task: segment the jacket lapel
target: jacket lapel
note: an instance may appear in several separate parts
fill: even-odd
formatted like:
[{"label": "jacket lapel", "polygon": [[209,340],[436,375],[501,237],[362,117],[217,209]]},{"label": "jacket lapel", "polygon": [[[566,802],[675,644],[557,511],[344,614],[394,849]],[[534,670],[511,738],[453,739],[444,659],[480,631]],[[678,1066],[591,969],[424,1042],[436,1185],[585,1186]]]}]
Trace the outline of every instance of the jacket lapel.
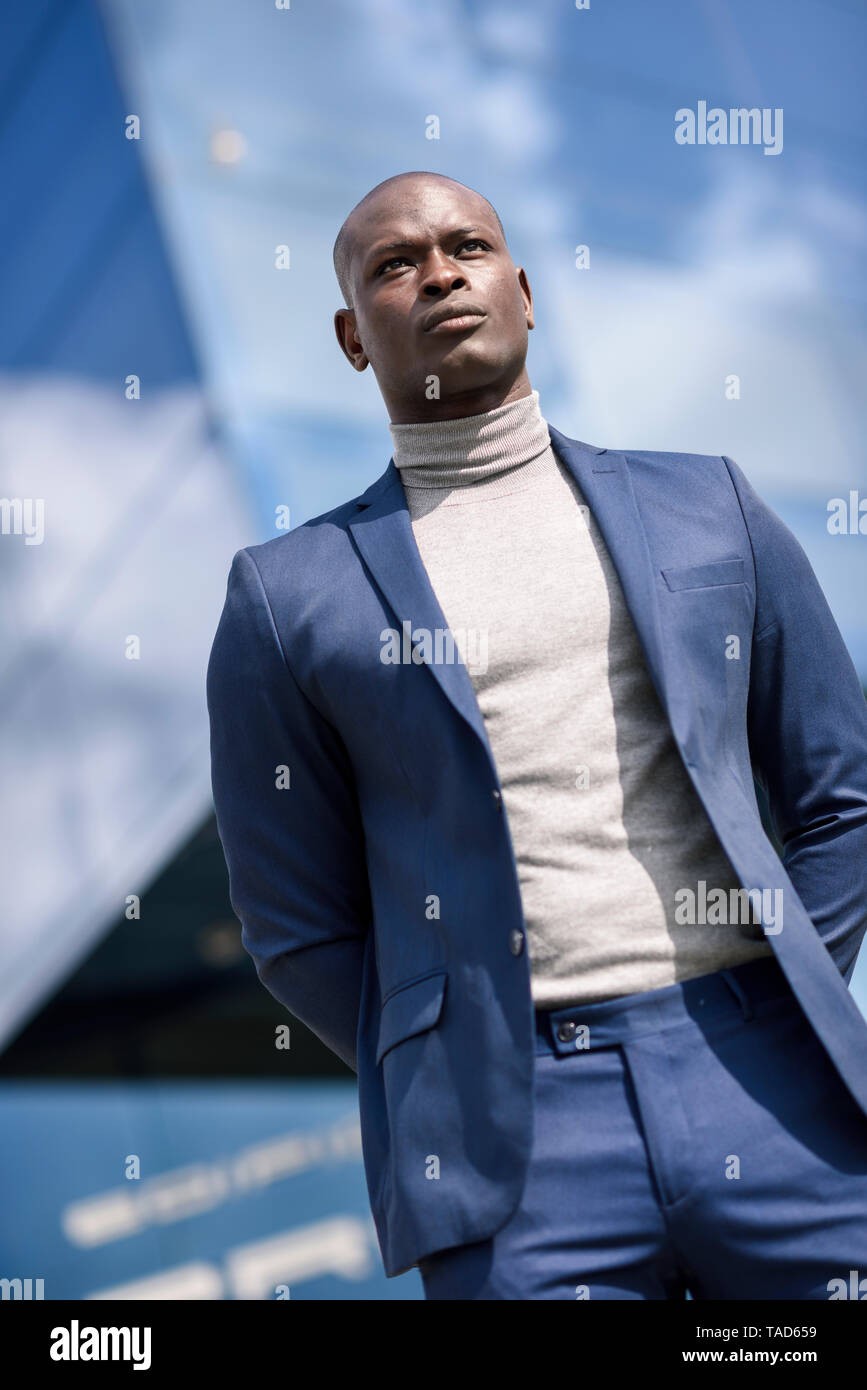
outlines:
[{"label": "jacket lapel", "polygon": [[[398,471],[392,458],[385,473],[357,500],[361,511],[348,524],[361,555],[401,626],[408,622],[410,633],[421,628],[432,632],[448,630],[448,624],[437,600],[413,534],[409,511]],[[431,661],[427,663],[446,696],[479,737],[493,762],[493,757],[471,679],[464,663],[458,660],[453,663]]]}]

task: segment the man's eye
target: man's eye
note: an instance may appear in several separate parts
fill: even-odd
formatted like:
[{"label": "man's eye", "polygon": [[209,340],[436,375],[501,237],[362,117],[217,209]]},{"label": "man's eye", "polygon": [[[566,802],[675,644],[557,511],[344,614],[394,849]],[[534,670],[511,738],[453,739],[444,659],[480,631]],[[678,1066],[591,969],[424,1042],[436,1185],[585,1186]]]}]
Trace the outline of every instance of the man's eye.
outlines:
[{"label": "man's eye", "polygon": [[[380,276],[391,268],[398,265],[410,263],[408,257],[394,257],[383,263],[376,270],[376,276]],[[459,244],[456,250],[455,254],[464,250],[468,247],[480,247],[486,249],[490,249],[489,244],[480,238],[470,238]]]}]

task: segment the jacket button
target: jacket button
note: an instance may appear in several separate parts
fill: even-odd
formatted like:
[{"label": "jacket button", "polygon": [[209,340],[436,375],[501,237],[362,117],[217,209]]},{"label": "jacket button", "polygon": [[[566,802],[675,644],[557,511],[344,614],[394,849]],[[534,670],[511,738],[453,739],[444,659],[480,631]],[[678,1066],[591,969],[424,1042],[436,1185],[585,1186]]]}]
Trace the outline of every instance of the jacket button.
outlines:
[{"label": "jacket button", "polygon": [[560,1041],[565,1043],[573,1040],[577,1031],[577,1024],[571,1020],[560,1022],[557,1029],[557,1037]]},{"label": "jacket button", "polygon": [[492,790],[492,795],[498,810],[502,810],[502,798],[501,793],[497,787]]},{"label": "jacket button", "polygon": [[517,929],[513,929],[510,935],[510,949],[513,955],[517,956],[521,954],[524,944],[524,937],[522,932]]}]

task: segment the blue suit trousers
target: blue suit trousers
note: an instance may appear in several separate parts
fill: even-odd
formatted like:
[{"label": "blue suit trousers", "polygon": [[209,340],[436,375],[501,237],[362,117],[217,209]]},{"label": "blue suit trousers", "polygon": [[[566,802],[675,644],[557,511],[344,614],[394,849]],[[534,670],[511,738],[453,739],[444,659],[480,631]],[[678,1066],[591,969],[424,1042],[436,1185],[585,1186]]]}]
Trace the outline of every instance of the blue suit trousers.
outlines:
[{"label": "blue suit trousers", "polygon": [[725,1300],[867,1298],[867,1119],[846,1089],[773,956],[664,988],[588,1006],[536,1013],[533,1146],[523,1196],[513,1216],[489,1240],[439,1251],[419,1262],[426,1299],[668,1299]]}]

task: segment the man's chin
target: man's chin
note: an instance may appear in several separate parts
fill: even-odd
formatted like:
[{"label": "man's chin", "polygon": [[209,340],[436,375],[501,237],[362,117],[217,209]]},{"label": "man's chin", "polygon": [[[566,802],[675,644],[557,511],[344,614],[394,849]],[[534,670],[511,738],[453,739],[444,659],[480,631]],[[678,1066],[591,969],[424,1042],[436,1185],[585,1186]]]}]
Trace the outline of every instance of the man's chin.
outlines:
[{"label": "man's chin", "polygon": [[425,366],[425,375],[438,377],[441,393],[471,391],[493,384],[504,374],[504,364],[501,359],[485,351],[480,344],[478,348],[468,340],[451,345],[446,351],[429,359]]}]

